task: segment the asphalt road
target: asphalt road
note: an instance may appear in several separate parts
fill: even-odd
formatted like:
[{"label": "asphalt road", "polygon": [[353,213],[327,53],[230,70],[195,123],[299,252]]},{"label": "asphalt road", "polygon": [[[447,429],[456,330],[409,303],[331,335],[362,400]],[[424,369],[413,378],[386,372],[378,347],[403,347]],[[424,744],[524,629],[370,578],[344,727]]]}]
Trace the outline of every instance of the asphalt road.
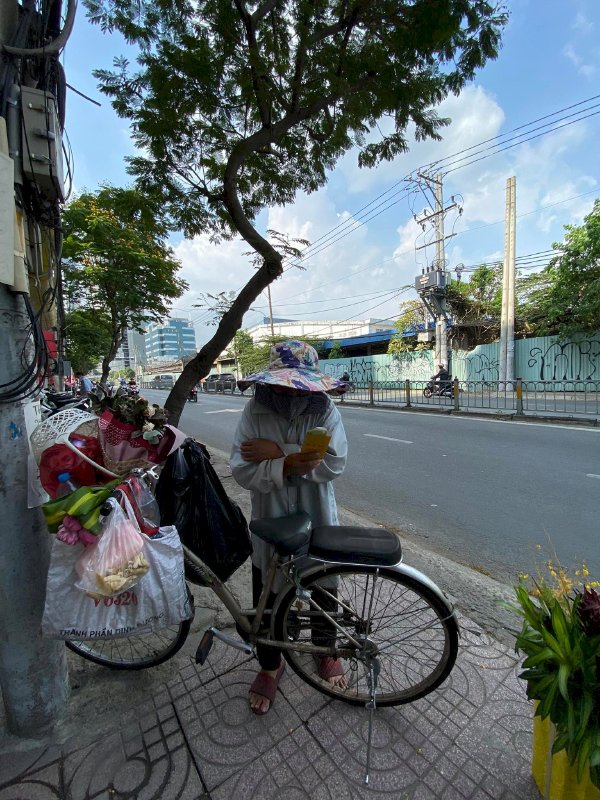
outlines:
[{"label": "asphalt road", "polygon": [[[394,529],[417,543],[511,584],[519,572],[531,572],[550,556],[575,569],[585,560],[594,576],[600,576],[599,500],[600,492],[600,429],[542,423],[521,423],[343,406],[341,410],[349,443],[349,458],[344,475],[336,481],[336,495],[340,506]],[[246,399],[240,396],[200,394],[198,404],[188,404],[179,426],[212,447],[229,452],[234,429]],[[153,402],[165,401],[165,392],[144,392]]]}]

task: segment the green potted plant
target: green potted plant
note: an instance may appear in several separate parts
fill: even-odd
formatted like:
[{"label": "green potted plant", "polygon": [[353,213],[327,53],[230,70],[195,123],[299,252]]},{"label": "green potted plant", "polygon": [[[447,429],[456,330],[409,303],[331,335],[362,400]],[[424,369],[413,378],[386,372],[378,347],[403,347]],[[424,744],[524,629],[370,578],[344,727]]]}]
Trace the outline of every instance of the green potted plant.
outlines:
[{"label": "green potted plant", "polygon": [[522,631],[517,635],[515,649],[525,657],[520,677],[527,682],[527,696],[535,703],[533,759],[532,768],[533,777],[545,800],[600,800],[600,603],[599,582],[589,580],[589,572],[585,566],[571,579],[565,569],[550,561],[547,565],[547,574],[531,579],[524,574],[515,590],[517,603],[509,606],[523,618]]}]

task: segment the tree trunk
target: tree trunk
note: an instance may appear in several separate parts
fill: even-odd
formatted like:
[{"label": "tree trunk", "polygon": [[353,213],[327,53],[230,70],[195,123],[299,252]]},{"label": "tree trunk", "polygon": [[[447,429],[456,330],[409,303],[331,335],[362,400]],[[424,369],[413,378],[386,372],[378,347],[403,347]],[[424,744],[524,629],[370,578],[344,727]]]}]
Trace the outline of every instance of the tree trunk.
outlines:
[{"label": "tree trunk", "polygon": [[102,360],[102,371],[101,382],[106,383],[108,379],[110,371],[110,365],[114,359],[125,337],[126,327],[125,325],[121,325],[118,332],[114,337],[109,351]]},{"label": "tree trunk", "polygon": [[274,257],[265,261],[263,265],[251,278],[228,310],[223,316],[212,339],[204,345],[194,358],[187,364],[168,396],[165,406],[169,413],[169,423],[177,426],[188,396],[191,390],[201,378],[208,374],[214,361],[228,346],[241,326],[243,317],[254,301],[260,294],[281,272],[281,256],[274,251]]}]

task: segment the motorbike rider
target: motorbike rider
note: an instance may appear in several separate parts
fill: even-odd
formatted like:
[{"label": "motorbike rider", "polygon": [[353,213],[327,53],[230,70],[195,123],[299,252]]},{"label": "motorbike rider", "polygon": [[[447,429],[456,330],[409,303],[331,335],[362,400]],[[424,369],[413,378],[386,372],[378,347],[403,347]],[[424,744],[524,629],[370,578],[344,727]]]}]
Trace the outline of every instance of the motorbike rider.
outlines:
[{"label": "motorbike rider", "polygon": [[450,388],[451,384],[451,377],[449,372],[443,364],[438,364],[438,371],[431,379],[435,386],[436,390],[440,393]]},{"label": "motorbike rider", "polygon": [[87,397],[90,392],[93,391],[93,385],[91,380],[86,374],[82,372],[77,372],[76,376],[79,382],[79,395],[82,397]]}]

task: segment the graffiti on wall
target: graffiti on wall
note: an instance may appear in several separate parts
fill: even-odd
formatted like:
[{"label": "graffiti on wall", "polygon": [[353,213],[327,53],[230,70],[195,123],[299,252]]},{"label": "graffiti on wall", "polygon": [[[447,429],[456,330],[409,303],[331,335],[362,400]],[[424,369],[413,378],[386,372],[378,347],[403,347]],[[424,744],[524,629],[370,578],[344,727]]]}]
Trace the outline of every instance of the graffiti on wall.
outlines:
[{"label": "graffiti on wall", "polygon": [[[557,336],[515,340],[515,375],[526,381],[600,381],[600,337],[559,341]],[[379,355],[321,361],[320,366],[325,372],[339,378],[345,371],[349,372],[351,380],[357,384],[395,382],[407,379],[418,381],[428,380],[437,369],[433,366],[433,351],[402,353],[397,356],[384,354]],[[471,351],[452,351],[450,370],[452,375],[462,381],[477,381],[494,382],[499,380],[499,342],[480,346]]]},{"label": "graffiti on wall", "polygon": [[468,381],[499,381],[499,362],[497,350],[490,352],[474,352],[453,351],[452,356],[452,374],[461,380]]},{"label": "graffiti on wall", "polygon": [[346,370],[352,382],[358,384],[365,384],[371,381],[376,383],[395,382],[406,379],[417,380],[428,380],[432,373],[432,354],[428,351],[421,353],[409,353],[398,356],[381,355],[320,361],[321,370],[339,379]]},{"label": "graffiti on wall", "polygon": [[535,346],[530,348],[528,356],[528,367],[535,369],[537,379],[547,381],[574,381],[600,380],[600,339],[587,339],[585,340],[561,342],[554,340],[546,346]]}]

